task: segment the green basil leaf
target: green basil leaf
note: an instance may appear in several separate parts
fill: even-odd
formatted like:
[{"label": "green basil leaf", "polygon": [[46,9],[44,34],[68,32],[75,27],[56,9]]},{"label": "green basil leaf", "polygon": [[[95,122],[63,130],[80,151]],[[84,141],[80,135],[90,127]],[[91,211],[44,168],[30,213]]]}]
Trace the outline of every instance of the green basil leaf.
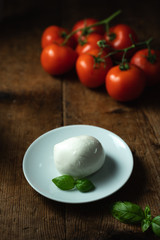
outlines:
[{"label": "green basil leaf", "polygon": [[146,219],[143,219],[141,223],[142,232],[145,232],[151,225],[151,221]]},{"label": "green basil leaf", "polygon": [[94,190],[95,186],[93,184],[90,180],[83,178],[85,179],[77,179],[76,182],[76,187],[79,191],[84,192],[88,192],[92,190]]},{"label": "green basil leaf", "polygon": [[156,236],[157,235],[159,238],[160,236],[160,216],[155,216],[157,217],[153,218],[151,223],[152,225],[152,229]]},{"label": "green basil leaf", "polygon": [[150,206],[146,206],[144,212],[144,218],[141,223],[141,227],[143,232],[145,232],[151,225],[151,217],[152,219],[151,215],[151,211],[149,207]]},{"label": "green basil leaf", "polygon": [[125,223],[134,223],[141,222],[144,218],[144,212],[141,208],[141,207],[136,204],[129,202],[117,202],[113,204],[111,211],[112,215],[118,220]]},{"label": "green basil leaf", "polygon": [[56,186],[62,190],[69,190],[73,189],[75,185],[75,181],[73,177],[69,175],[63,175],[58,177],[57,177],[53,179],[52,180],[52,181]]},{"label": "green basil leaf", "polygon": [[150,206],[146,206],[144,211],[145,217],[145,219],[151,220],[151,211],[149,207]]}]

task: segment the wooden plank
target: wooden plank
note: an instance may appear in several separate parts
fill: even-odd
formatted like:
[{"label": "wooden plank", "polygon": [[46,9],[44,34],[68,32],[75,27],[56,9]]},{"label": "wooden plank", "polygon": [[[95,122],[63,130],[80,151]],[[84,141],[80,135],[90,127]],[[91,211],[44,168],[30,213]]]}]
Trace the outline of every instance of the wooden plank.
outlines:
[{"label": "wooden plank", "polygon": [[39,42],[41,33],[37,26],[33,26],[28,29],[28,22],[23,21],[23,29],[17,30],[17,20],[13,23],[8,23],[3,30],[12,28],[10,38],[8,31],[1,41],[1,49],[0,60],[1,64],[0,71],[1,80],[0,89],[0,134],[1,146],[0,175],[0,197],[1,201],[0,208],[0,234],[2,240],[9,239],[52,239],[56,236],[59,236],[59,239],[65,239],[64,216],[64,207],[58,203],[54,203],[42,197],[29,186],[23,175],[22,168],[22,160],[25,152],[31,143],[42,134],[54,128],[61,126],[63,122],[62,105],[62,86],[61,79],[54,78],[45,73],[42,69],[40,63],[40,46]]}]

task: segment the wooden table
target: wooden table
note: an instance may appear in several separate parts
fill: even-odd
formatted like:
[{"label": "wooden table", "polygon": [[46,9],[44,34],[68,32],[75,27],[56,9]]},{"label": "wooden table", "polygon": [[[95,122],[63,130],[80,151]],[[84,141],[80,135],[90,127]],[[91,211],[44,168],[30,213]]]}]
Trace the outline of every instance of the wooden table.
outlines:
[{"label": "wooden table", "polygon": [[[37,239],[56,240],[92,240],[115,239],[157,239],[152,232],[142,233],[140,227],[127,225],[119,222],[112,217],[109,211],[109,205],[117,200],[124,201],[130,201],[138,204],[143,208],[149,204],[153,216],[160,215],[160,87],[147,88],[140,98],[132,103],[123,104],[112,99],[108,95],[104,87],[94,90],[84,87],[79,81],[75,72],[73,71],[59,77],[52,77],[43,70],[40,64],[40,55],[41,51],[40,40],[43,30],[51,24],[55,24],[71,28],[74,22],[85,17],[105,18],[118,9],[122,8],[122,15],[113,20],[113,24],[121,22],[129,24],[137,31],[140,39],[144,40],[151,36],[155,39],[152,46],[160,48],[158,1],[131,4],[127,1],[111,3],[107,5],[106,1],[102,1],[99,5],[90,1],[85,1],[85,7],[83,1],[63,1],[61,5],[52,1],[46,1],[38,6],[22,16],[4,19],[0,24],[0,147],[1,151],[0,166],[0,240],[33,240]],[[134,158],[134,169],[129,181],[117,192],[110,196],[99,201],[85,204],[66,204],[50,200],[42,196],[31,188],[24,177],[22,169],[22,162],[25,151],[36,138],[48,131],[59,127],[73,124],[87,124],[97,126],[111,131],[120,136],[131,148]]]}]

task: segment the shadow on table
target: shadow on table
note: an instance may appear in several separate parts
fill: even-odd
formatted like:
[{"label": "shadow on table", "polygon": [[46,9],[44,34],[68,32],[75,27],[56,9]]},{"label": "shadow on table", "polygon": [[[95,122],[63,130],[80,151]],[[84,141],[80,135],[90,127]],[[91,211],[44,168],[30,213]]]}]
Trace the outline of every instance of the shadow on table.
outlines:
[{"label": "shadow on table", "polygon": [[[140,199],[145,193],[146,192],[147,178],[145,170],[145,166],[143,165],[143,161],[137,156],[135,152],[132,152],[134,161],[134,165],[133,170],[129,179],[120,189],[111,195],[99,201],[94,202],[86,204],[85,205],[85,206],[90,205],[89,208],[95,207],[95,205],[100,207],[101,208],[105,205],[109,206],[113,204],[113,202],[120,201],[128,201],[132,202],[137,203]],[[112,174],[116,174],[116,166],[114,165],[114,161],[111,161],[112,160],[113,159],[109,159],[111,162],[110,164],[110,168],[113,167],[113,168],[109,173],[107,177],[108,181],[112,176]],[[101,178],[100,176],[101,182],[105,174],[102,174]]]},{"label": "shadow on table", "polygon": [[[120,105],[125,106],[132,109],[142,107],[153,108],[154,105],[154,110],[159,110],[160,96],[160,83],[154,86],[148,87],[147,86],[144,90],[144,91],[139,98],[132,100],[134,101],[125,102],[121,102],[117,101]],[[96,92],[102,95],[107,95],[107,93],[104,85],[100,87],[95,89],[91,89],[91,91]],[[115,101],[116,103],[116,100],[112,100]]]},{"label": "shadow on table", "polygon": [[158,238],[154,235],[152,231],[150,231],[146,233],[141,233],[125,232],[126,233],[118,231],[116,233],[114,230],[114,233],[108,234],[102,239],[100,240],[157,240]]},{"label": "shadow on table", "polygon": [[124,103],[122,103],[128,107],[134,108],[141,107],[145,108],[147,107],[149,109],[154,107],[154,109],[155,111],[160,109],[159,107],[160,105],[159,106],[160,100],[160,93],[159,95],[160,89],[160,84],[157,84],[159,85],[148,87],[147,86],[141,96],[137,99],[133,101]]},{"label": "shadow on table", "polygon": [[116,193],[111,196],[111,198],[115,198],[117,199],[124,200],[128,201],[137,202],[145,192],[145,187],[147,183],[147,177],[145,171],[145,166],[144,166],[142,161],[141,160],[136,154],[137,153],[132,152],[134,160],[134,164],[133,171],[130,178],[126,184]]}]

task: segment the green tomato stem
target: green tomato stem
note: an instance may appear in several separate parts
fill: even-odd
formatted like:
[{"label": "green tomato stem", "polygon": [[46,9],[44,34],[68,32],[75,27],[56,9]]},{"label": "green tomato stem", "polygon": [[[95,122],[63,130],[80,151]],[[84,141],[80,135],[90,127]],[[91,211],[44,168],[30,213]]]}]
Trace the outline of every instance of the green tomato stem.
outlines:
[{"label": "green tomato stem", "polygon": [[109,23],[107,23],[105,28],[107,36],[108,34],[109,36]]},{"label": "green tomato stem", "polygon": [[146,41],[146,44],[148,49],[148,53],[147,60],[152,64],[154,64],[156,61],[156,55],[151,53],[151,49],[150,44],[151,41]]},{"label": "green tomato stem", "polygon": [[120,69],[123,70],[128,70],[129,68],[129,64],[128,64],[126,59],[125,57],[128,51],[136,47],[143,46],[141,45],[146,45],[148,46],[151,42],[154,39],[150,38],[148,40],[137,43],[132,43],[132,45],[126,48],[113,51],[109,53],[105,56],[103,57],[105,58],[109,57],[119,52],[124,52],[123,57],[122,55],[122,60],[120,64]]},{"label": "green tomato stem", "polygon": [[87,27],[88,28],[97,26],[105,24],[107,24],[113,19],[117,16],[123,11],[119,10],[117,11],[111,15],[107,18],[98,22],[95,23]]},{"label": "green tomato stem", "polygon": [[73,31],[67,35],[63,43],[61,44],[64,46],[66,44],[70,37],[71,37],[76,33],[79,31],[84,31],[84,29],[85,27],[85,31],[88,30],[93,27],[105,24],[107,24],[113,19],[121,13],[121,10],[119,10],[117,11],[111,15],[107,18],[98,22],[95,23],[89,26],[86,26],[83,28],[77,29],[74,31]]}]

